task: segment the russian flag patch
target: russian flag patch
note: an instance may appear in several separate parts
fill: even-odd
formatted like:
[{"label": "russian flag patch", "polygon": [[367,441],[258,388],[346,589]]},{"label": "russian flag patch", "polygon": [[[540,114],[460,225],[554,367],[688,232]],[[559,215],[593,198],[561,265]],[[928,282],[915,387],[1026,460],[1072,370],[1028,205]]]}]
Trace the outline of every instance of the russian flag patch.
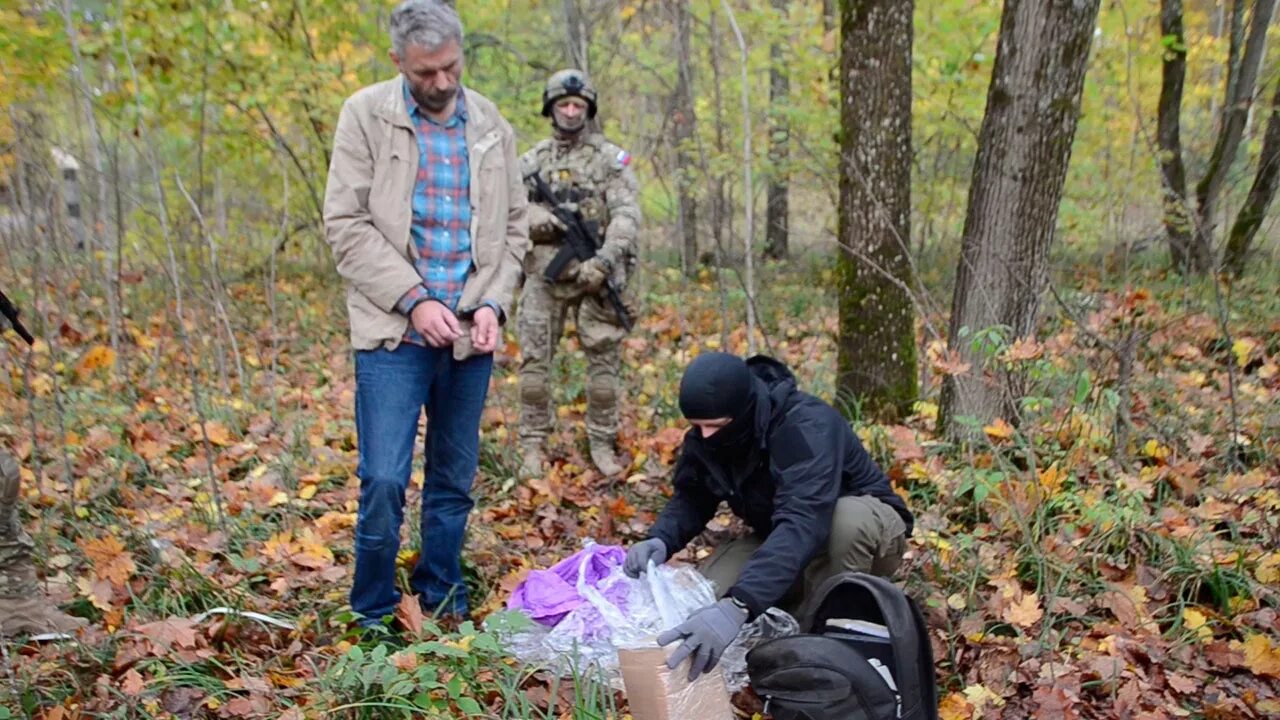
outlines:
[{"label": "russian flag patch", "polygon": [[631,155],[625,150],[620,150],[616,158],[619,167],[627,167],[631,161]]}]

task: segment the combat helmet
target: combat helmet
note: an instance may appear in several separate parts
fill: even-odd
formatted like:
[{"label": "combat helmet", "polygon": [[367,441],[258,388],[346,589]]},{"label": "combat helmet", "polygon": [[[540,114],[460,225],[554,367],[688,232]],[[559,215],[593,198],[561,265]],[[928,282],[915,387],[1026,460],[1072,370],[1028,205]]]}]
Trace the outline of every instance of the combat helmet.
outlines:
[{"label": "combat helmet", "polygon": [[595,118],[597,111],[597,92],[585,73],[576,69],[565,69],[556,72],[548,79],[542,96],[543,104],[541,114],[545,117],[551,117],[552,107],[556,101],[564,97],[575,96],[585,100],[588,106],[588,119]]}]

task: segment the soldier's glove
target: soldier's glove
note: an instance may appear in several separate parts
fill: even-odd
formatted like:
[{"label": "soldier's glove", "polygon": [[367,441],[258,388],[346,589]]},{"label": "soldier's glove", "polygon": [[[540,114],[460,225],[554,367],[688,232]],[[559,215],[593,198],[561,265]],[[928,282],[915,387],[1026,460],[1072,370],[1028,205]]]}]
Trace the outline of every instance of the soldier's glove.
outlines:
[{"label": "soldier's glove", "polygon": [[579,265],[576,276],[576,280],[583,289],[590,293],[598,292],[608,279],[611,271],[609,265],[601,258],[597,256],[589,259]]},{"label": "soldier's glove", "polygon": [[624,564],[624,571],[630,578],[637,578],[646,571],[650,560],[659,565],[667,560],[668,554],[665,544],[660,538],[650,538],[634,545],[628,550]]},{"label": "soldier's glove", "polygon": [[566,228],[563,222],[544,206],[536,203],[530,203],[528,208],[529,233],[531,241],[546,243],[559,239]]},{"label": "soldier's glove", "polygon": [[658,644],[664,646],[683,638],[683,644],[672,653],[666,662],[668,669],[675,669],[684,659],[691,657],[688,679],[691,683],[700,675],[713,669],[730,643],[734,640],[749,614],[730,598],[725,598],[696,612],[682,624],[661,634],[657,639]]}]

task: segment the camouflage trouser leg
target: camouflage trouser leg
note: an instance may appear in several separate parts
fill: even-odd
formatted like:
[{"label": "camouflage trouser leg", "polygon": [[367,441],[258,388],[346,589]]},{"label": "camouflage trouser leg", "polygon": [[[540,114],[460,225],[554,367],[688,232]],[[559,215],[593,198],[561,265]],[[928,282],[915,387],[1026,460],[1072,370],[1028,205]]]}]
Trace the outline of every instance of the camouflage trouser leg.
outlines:
[{"label": "camouflage trouser leg", "polygon": [[18,514],[20,476],[17,462],[9,455],[0,451],[0,597],[30,597],[39,591],[32,559],[33,542],[20,525]]},{"label": "camouflage trouser leg", "polygon": [[522,440],[541,440],[550,433],[554,416],[553,399],[549,377],[556,348],[562,335],[567,304],[565,300],[557,297],[552,285],[539,273],[529,273],[517,308],[517,334],[522,356],[519,372],[520,415],[519,435]]},{"label": "camouflage trouser leg", "polygon": [[582,300],[577,316],[578,332],[588,363],[586,423],[588,438],[613,445],[618,429],[618,400],[620,392],[620,343],[627,333],[619,323],[615,313],[599,296],[589,296]]}]

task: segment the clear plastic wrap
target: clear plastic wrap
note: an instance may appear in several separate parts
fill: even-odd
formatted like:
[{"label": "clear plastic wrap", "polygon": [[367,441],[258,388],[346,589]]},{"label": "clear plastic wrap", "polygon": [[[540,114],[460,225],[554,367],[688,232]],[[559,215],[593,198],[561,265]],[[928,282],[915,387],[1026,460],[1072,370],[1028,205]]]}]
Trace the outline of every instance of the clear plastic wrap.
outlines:
[{"label": "clear plastic wrap", "polygon": [[[615,688],[622,689],[617,649],[629,647],[653,647],[657,635],[687,619],[693,612],[716,601],[712,583],[690,566],[652,565],[638,581],[627,577],[619,565],[594,583],[585,581],[585,560],[578,574],[576,590],[587,601],[569,613],[552,628],[537,626],[517,632],[503,632],[505,644],[517,659],[528,664],[541,666],[566,677],[592,670],[602,673]],[[799,629],[795,619],[781,610],[771,609],[754,621],[745,625],[734,642],[726,650],[719,665],[730,691],[736,691],[747,683],[745,655],[750,649],[763,640],[797,633]],[[607,598],[623,598],[618,603]]]}]

